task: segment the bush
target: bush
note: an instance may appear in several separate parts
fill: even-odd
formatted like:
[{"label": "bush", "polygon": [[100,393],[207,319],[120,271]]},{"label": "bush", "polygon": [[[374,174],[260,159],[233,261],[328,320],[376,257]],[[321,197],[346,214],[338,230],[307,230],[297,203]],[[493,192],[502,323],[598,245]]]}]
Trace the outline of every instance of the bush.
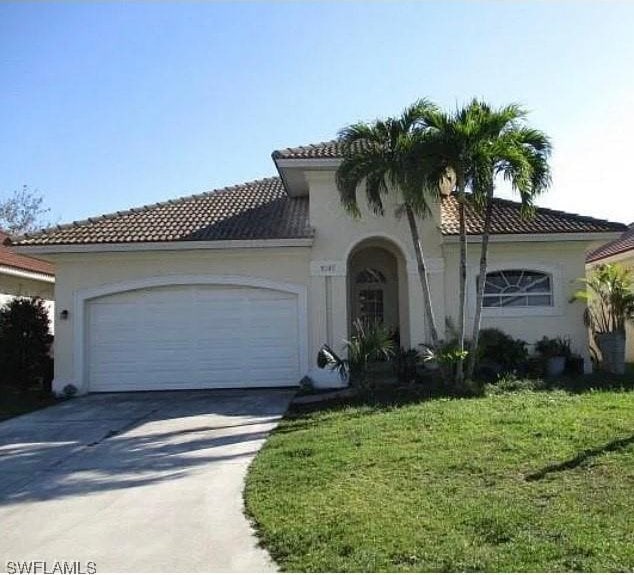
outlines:
[{"label": "bush", "polygon": [[394,372],[399,382],[410,382],[416,378],[417,374],[417,366],[421,360],[419,352],[413,348],[408,349],[400,348],[394,355],[392,359]]},{"label": "bush", "polygon": [[496,382],[488,384],[487,385],[485,390],[487,395],[493,395],[505,393],[532,391],[539,391],[547,389],[547,385],[542,379],[519,378],[514,375],[510,374],[500,378]]},{"label": "bush", "polygon": [[501,373],[517,372],[523,372],[526,368],[528,357],[526,342],[512,337],[497,328],[487,328],[480,331],[477,354],[477,376],[481,379],[489,380],[496,379]]},{"label": "bush", "polygon": [[394,354],[394,344],[393,335],[383,325],[376,323],[367,324],[358,319],[354,323],[354,333],[349,340],[345,341],[345,350],[348,358],[339,357],[327,344],[322,346],[317,357],[317,363],[320,368],[328,367],[337,370],[342,374],[349,374],[351,384],[364,387],[367,383],[368,370],[371,363],[389,360]]},{"label": "bush", "polygon": [[38,298],[15,298],[3,306],[0,310],[0,373],[1,383],[25,391],[37,386],[42,390],[50,383],[51,361],[49,352],[53,337],[49,332],[49,320],[47,311],[42,300]]},{"label": "bush", "polygon": [[549,338],[544,335],[535,345],[535,351],[543,357],[546,358],[561,357],[568,358],[571,356],[570,341],[569,339],[560,337],[554,338]]}]

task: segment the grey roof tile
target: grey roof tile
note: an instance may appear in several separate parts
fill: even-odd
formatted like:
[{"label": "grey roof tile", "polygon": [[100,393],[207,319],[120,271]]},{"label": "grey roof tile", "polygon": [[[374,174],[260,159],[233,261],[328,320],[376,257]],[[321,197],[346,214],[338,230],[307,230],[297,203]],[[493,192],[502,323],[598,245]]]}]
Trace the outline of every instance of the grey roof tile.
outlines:
[{"label": "grey roof tile", "polygon": [[[492,215],[492,234],[532,234],[555,233],[573,233],[620,232],[627,228],[624,224],[545,208],[536,208],[533,217],[527,218],[522,216],[519,202],[496,198],[494,204]],[[441,206],[442,233],[446,235],[459,235],[459,204],[454,195],[443,198]],[[467,233],[471,235],[477,235],[482,233],[484,225],[483,215],[467,204],[466,211],[466,221]]]},{"label": "grey roof tile", "polygon": [[[272,177],[204,193],[107,215],[53,228],[15,240],[17,245],[98,244],[111,243],[303,238],[313,237],[308,218],[308,197],[289,197],[280,178]],[[523,218],[518,203],[496,198],[493,213],[493,234],[530,234],[588,232],[619,232],[627,229],[624,224],[538,207],[533,218]],[[273,153],[274,158],[335,158],[340,156],[336,140],[318,144],[282,150]],[[441,205],[441,230],[444,235],[458,235],[458,205],[454,195],[443,199]],[[469,207],[467,211],[467,230],[469,234],[482,234],[483,218],[481,214]]]},{"label": "grey roof tile", "polygon": [[52,228],[17,239],[14,243],[18,245],[41,245],[110,243],[255,239],[307,238],[312,236],[308,223],[308,197],[292,198],[288,196],[279,178],[273,177],[246,183],[209,192],[106,215]]}]

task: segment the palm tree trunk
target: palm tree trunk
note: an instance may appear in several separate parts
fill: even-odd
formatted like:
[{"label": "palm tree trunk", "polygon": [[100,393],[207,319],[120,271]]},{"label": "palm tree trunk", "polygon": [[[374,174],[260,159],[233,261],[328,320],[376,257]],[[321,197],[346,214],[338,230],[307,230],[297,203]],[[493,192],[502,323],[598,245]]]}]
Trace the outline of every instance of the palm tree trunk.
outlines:
[{"label": "palm tree trunk", "polygon": [[[458,197],[459,205],[459,221],[460,243],[459,293],[459,306],[458,329],[459,336],[458,346],[460,351],[464,352],[465,345],[466,313],[466,278],[467,256],[467,240],[465,216],[465,206],[464,187],[461,186]],[[464,360],[461,356],[458,360],[456,368],[456,384],[461,386],[464,382]]]},{"label": "palm tree trunk", "polygon": [[423,297],[427,319],[429,323],[433,347],[437,348],[439,341],[438,333],[431,297],[431,292],[425,263],[423,250],[414,213],[410,206],[406,206],[406,212],[409,224],[417,262],[417,268],[420,282],[423,293]]},{"label": "palm tree trunk", "polygon": [[487,194],[483,232],[482,237],[478,287],[477,288],[476,302],[472,336],[468,359],[468,364],[466,377],[470,380],[473,376],[476,363],[479,338],[481,323],[481,316],[487,271],[488,253],[493,202],[493,188],[491,188]]}]

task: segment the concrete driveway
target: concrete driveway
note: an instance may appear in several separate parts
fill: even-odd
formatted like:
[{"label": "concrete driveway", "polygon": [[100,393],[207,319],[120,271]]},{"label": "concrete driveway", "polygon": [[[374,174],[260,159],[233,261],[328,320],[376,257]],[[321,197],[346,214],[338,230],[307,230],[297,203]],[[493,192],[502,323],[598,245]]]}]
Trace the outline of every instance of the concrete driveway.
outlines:
[{"label": "concrete driveway", "polygon": [[275,567],[265,551],[259,548],[243,511],[242,493],[247,466],[286,409],[294,392],[290,390],[234,390],[90,395],[0,423],[0,572],[5,571],[8,561],[48,561],[69,561],[94,562],[98,572],[109,571],[273,571]]}]

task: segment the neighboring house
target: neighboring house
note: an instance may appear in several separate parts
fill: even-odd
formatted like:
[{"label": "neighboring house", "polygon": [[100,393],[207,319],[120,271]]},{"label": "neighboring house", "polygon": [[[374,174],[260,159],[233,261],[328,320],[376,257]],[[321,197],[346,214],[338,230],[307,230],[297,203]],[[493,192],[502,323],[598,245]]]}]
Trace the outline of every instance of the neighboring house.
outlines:
[{"label": "neighboring house", "polygon": [[[617,263],[627,268],[634,270],[634,223],[631,223],[626,231],[618,238],[605,244],[590,252],[586,259],[588,269],[600,264],[607,263]],[[634,323],[630,322],[626,326],[626,361],[630,362],[634,362]]]},{"label": "neighboring house", "polygon": [[48,310],[49,316],[51,322],[50,327],[52,333],[54,329],[54,285],[55,281],[54,266],[49,262],[16,253],[14,249],[4,244],[10,241],[10,237],[0,230],[0,307],[14,298],[21,296],[38,297],[43,299]]},{"label": "neighboring house", "polygon": [[[399,331],[401,344],[407,348],[429,341],[421,290],[407,222],[396,218],[391,204],[384,217],[373,216],[363,207],[363,218],[354,221],[342,210],[333,176],[340,160],[336,142],[275,151],[273,157],[279,176],[61,226],[21,239],[18,250],[44,257],[55,263],[58,318],[54,385],[57,390],[72,382],[80,392],[221,387],[292,386],[313,364],[323,342],[339,350],[356,317],[378,320]],[[517,203],[496,199],[483,325],[497,327],[532,344],[544,335],[571,337],[573,349],[587,358],[587,335],[582,321],[583,305],[569,302],[574,280],[584,274],[586,250],[592,245],[619,237],[625,225],[539,208],[533,220],[522,219]],[[431,218],[419,221],[439,325],[444,331],[445,317],[455,318],[458,307],[458,218],[455,197],[447,197],[433,206]],[[482,218],[469,210],[469,315],[473,314]]]}]

